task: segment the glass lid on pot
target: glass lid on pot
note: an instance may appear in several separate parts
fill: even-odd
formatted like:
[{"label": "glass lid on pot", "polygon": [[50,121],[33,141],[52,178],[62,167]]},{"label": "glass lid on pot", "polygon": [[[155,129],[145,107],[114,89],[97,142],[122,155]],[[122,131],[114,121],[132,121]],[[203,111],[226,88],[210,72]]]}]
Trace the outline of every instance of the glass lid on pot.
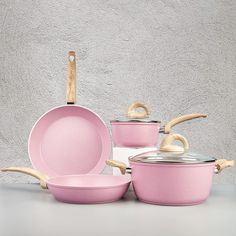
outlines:
[{"label": "glass lid on pot", "polygon": [[[189,146],[187,139],[181,135],[177,134],[170,134],[166,135],[162,142],[160,146],[160,150],[156,150],[143,153],[139,154],[135,156],[129,157],[130,162],[136,162],[158,164],[164,163],[167,164],[197,164],[204,163],[215,162],[215,158],[195,153],[188,152]],[[183,145],[183,147],[171,144],[171,143],[176,140],[180,140]]]},{"label": "glass lid on pot", "polygon": [[[127,111],[126,118],[112,120],[110,121],[111,123],[118,122],[133,122],[138,123],[136,122],[145,123],[162,123],[159,121],[155,120],[151,120],[149,119],[150,111],[147,105],[142,102],[134,102],[129,106]],[[143,111],[139,111],[140,108],[144,110]]]},{"label": "glass lid on pot", "polygon": [[174,153],[168,152],[161,152],[157,150],[158,151],[152,151],[140,154],[129,158],[130,161],[146,163],[167,163],[172,164],[170,163],[189,164],[193,164],[209,162],[214,162],[216,159],[212,157],[205,156],[197,153],[183,152],[184,153],[176,152],[172,152]]}]

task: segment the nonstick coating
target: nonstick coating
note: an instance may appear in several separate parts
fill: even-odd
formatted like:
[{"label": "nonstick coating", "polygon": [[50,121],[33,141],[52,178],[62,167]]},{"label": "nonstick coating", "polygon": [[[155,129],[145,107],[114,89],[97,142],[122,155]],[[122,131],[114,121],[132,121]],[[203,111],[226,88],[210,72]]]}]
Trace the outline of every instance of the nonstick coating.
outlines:
[{"label": "nonstick coating", "polygon": [[104,123],[98,115],[85,107],[72,105],[73,106],[68,105],[55,108],[44,114],[36,123],[32,129],[28,143],[28,151],[31,162],[34,168],[48,175],[49,177],[62,175],[81,174],[93,174],[100,173],[103,169],[105,165],[105,160],[109,158],[111,151],[111,141],[109,132]]}]

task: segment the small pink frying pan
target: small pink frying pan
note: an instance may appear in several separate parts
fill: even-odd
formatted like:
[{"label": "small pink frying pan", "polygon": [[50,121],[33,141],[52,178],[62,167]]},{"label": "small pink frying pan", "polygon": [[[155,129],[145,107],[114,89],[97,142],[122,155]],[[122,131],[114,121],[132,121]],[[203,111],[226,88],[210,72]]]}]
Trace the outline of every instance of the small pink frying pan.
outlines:
[{"label": "small pink frying pan", "polygon": [[94,174],[78,175],[68,175],[58,176],[50,178],[36,170],[28,168],[22,167],[8,167],[0,169],[0,170],[5,172],[6,171],[19,172],[27,174],[35,177],[40,180],[40,184],[43,189],[47,189],[47,187],[56,200],[63,202],[71,203],[86,204],[107,203],[116,201],[120,199],[125,194],[128,189],[130,183],[130,179],[125,176],[114,176]]},{"label": "small pink frying pan", "polygon": [[100,117],[95,113],[85,107],[74,105],[76,94],[76,69],[75,52],[70,51],[68,57],[68,70],[67,93],[67,105],[54,108],[42,115],[33,127],[30,134],[28,142],[28,151],[31,162],[34,168],[48,175],[49,177],[65,175],[84,174],[96,174],[101,172],[105,165],[105,160],[109,158],[111,151],[111,141],[109,131]]}]

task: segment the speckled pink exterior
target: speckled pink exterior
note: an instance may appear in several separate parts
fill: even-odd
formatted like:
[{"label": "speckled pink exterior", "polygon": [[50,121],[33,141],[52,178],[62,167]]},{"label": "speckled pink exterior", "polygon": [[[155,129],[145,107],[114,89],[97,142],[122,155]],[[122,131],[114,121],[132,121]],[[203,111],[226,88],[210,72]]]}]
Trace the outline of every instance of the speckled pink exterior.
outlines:
[{"label": "speckled pink exterior", "polygon": [[159,134],[160,124],[158,123],[150,123],[130,122],[111,122],[112,134],[113,142],[115,146],[120,147],[152,147],[157,145],[158,138]]},{"label": "speckled pink exterior", "polygon": [[136,195],[139,200],[147,203],[163,205],[191,205],[198,204],[204,201],[208,198],[211,188],[212,182],[215,166],[214,162],[206,164],[196,164],[192,165],[176,164],[149,164],[134,162],[130,162],[132,169],[132,182]]}]

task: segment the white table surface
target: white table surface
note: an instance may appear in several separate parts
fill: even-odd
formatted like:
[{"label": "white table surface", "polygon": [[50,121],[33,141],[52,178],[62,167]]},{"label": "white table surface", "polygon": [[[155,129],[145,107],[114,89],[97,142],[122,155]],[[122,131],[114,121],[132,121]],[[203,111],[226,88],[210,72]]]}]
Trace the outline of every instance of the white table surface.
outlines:
[{"label": "white table surface", "polygon": [[140,235],[145,236],[149,235],[162,236],[169,235],[180,236],[201,236],[205,235],[212,236],[236,236],[236,185],[215,185],[208,200],[204,203],[200,205],[179,207],[171,207],[145,204],[136,200],[133,192],[128,192],[123,200],[116,202],[107,204],[87,205],[81,205],[61,203],[54,200],[53,196],[46,190],[41,190],[37,184],[0,184],[0,236],[7,236],[20,235],[24,236],[51,235],[63,236],[110,235]]}]

